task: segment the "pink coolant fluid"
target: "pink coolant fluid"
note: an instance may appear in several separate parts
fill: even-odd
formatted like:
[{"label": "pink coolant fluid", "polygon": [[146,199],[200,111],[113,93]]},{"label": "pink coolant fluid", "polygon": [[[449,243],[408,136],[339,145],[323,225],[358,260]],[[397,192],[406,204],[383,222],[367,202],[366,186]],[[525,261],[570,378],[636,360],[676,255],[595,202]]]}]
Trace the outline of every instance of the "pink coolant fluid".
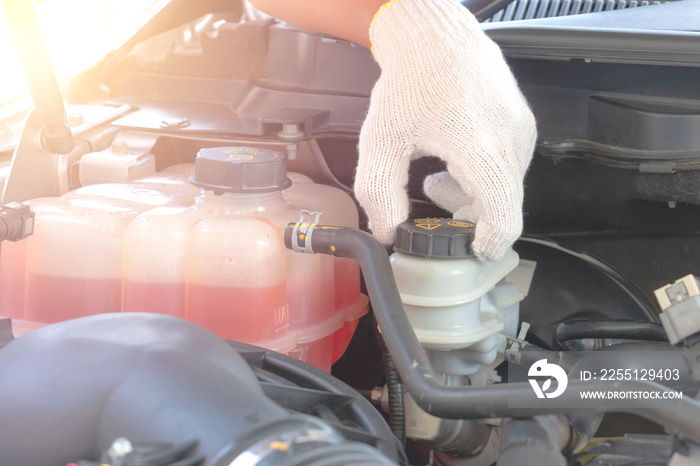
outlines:
[{"label": "pink coolant fluid", "polygon": [[88,198],[77,197],[73,198],[45,198],[32,201],[32,210],[36,213],[34,234],[29,238],[26,247],[25,316],[25,320],[45,324],[95,314],[121,311],[122,279],[122,240],[124,229],[138,212],[130,207],[111,202]]},{"label": "pink coolant fluid", "polygon": [[361,280],[361,274],[359,265],[356,260],[348,258],[337,258],[334,264],[335,286],[335,307],[340,310],[356,304],[360,298]]},{"label": "pink coolant fluid", "polygon": [[185,305],[186,289],[184,281],[169,283],[147,282],[132,280],[127,280],[124,284],[123,309],[126,312],[142,312],[155,313],[174,316],[175,317],[183,317]]},{"label": "pink coolant fluid", "polygon": [[0,247],[0,315],[14,319],[21,320],[25,320],[25,263],[26,245],[29,240],[28,238],[18,242],[4,242]]},{"label": "pink coolant fluid", "polygon": [[288,318],[285,249],[278,236],[275,228],[269,221],[243,215],[223,215],[206,219],[196,224],[190,233],[187,280],[187,294],[185,318],[210,330],[223,338],[266,346],[273,340],[278,340],[286,335],[288,328]]},{"label": "pink coolant fluid", "polygon": [[282,232],[287,223],[298,221],[302,209],[323,212],[321,223],[357,227],[357,209],[348,195],[335,188],[315,184],[289,189],[282,153],[256,148],[217,148],[203,151],[206,161],[195,166],[194,182],[201,190],[194,207],[189,207],[194,191],[187,181],[193,165],[183,165],[131,185],[88,186],[60,198],[36,199],[37,225],[34,236],[0,253],[0,303],[7,312],[36,323],[49,323],[96,313],[126,311],[153,312],[184,317],[224,337],[278,349],[283,345],[290,354],[326,370],[344,352],[360,316],[366,309],[366,297],[360,293],[360,271],[355,260],[292,253],[283,247]]},{"label": "pink coolant fluid", "polygon": [[190,284],[188,291],[188,319],[210,330],[223,338],[250,343],[256,343],[280,339],[287,331],[288,311],[286,301],[286,287],[283,282],[274,286],[255,288],[216,287],[196,284]]},{"label": "pink coolant fluid", "polygon": [[[284,154],[274,150],[246,147],[205,148],[198,153],[192,182],[202,188],[202,193],[196,198],[195,207],[213,220],[240,217],[254,218],[259,222],[263,221],[272,229],[269,234],[250,236],[264,242],[267,250],[277,249],[279,255],[274,258],[284,262],[289,329],[296,334],[304,331],[310,327],[320,325],[335,314],[333,262],[331,257],[299,254],[284,248],[283,233],[289,222],[298,222],[303,208],[289,203],[281,192],[292,184],[286,175],[286,160]],[[202,253],[196,253],[214,269],[227,269],[232,276],[227,286],[233,286],[235,275],[245,275],[245,280],[235,279],[240,284],[237,288],[266,288],[271,281],[263,276],[272,265],[268,260],[261,262],[258,258],[255,267],[248,258],[251,254],[247,250],[234,255],[221,248],[221,241],[217,240],[218,255],[232,260],[231,270],[220,260],[213,258],[213,251],[206,256]],[[210,272],[207,280],[197,279],[196,283],[214,285],[211,280],[217,280]],[[201,231],[202,245],[204,245],[205,231]],[[197,304],[189,299],[190,307]],[[213,238],[217,236],[213,232],[209,235]],[[193,313],[187,312],[192,319]],[[231,248],[236,247],[229,242]]]},{"label": "pink coolant fluid", "polygon": [[[295,173],[288,173],[294,184],[283,193],[291,203],[301,206],[308,210],[323,212],[323,222],[329,225],[359,228],[359,217],[355,203],[348,194],[337,188],[315,183],[306,176]],[[354,259],[346,258],[336,258],[334,266],[335,282],[335,306],[338,311],[355,305],[362,300],[360,282],[360,273],[359,264]]]},{"label": "pink coolant fluid", "polygon": [[39,198],[31,201],[32,209],[36,213],[34,234],[27,239],[25,259],[26,266],[24,319],[40,324],[52,323],[89,315],[122,311],[122,303],[124,279],[124,239],[126,227],[141,213],[162,205],[187,203],[187,197],[179,193],[170,193],[138,185],[118,184],[89,185],[66,194],[58,198]]},{"label": "pink coolant fluid", "polygon": [[333,266],[333,258],[329,256],[317,255],[304,255],[289,251],[287,257],[288,266],[287,271],[287,295],[290,311],[290,326],[295,329],[304,329],[310,326],[321,325],[336,314],[334,303],[335,297],[335,280]]},{"label": "pink coolant fluid", "polygon": [[75,277],[32,273],[28,273],[26,279],[27,289],[31,291],[26,295],[26,313],[25,318],[30,321],[47,324],[100,313],[120,312],[122,284],[120,278],[103,278]]},{"label": "pink coolant fluid", "polygon": [[162,206],[145,212],[136,217],[128,226],[124,235],[124,293],[123,312],[150,312],[180,317],[184,317],[186,302],[186,291],[189,234],[196,224],[206,218],[193,208],[177,206]]},{"label": "pink coolant fluid", "polygon": [[[332,343],[332,362],[337,361],[344,353],[352,337],[357,326],[359,317],[366,314],[368,301],[366,296],[361,293],[361,275],[359,264],[354,259],[346,258],[334,258],[334,304],[335,312],[343,314],[345,322],[339,330],[335,331]],[[359,222],[358,212],[355,203],[348,194],[337,188],[315,183],[306,176],[295,173],[288,173],[294,184],[283,193],[291,203],[303,206],[309,210],[323,212],[323,220],[325,224],[354,228],[358,228]],[[307,346],[301,354],[311,355],[314,350],[314,346]]]}]

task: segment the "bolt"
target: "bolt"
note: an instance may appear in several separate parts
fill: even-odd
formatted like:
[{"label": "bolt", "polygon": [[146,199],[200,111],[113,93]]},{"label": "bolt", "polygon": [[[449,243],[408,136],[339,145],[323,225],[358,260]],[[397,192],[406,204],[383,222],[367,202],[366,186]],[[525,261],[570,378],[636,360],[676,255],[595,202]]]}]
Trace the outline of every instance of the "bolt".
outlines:
[{"label": "bolt", "polygon": [[371,389],[371,394],[370,398],[372,403],[376,405],[379,405],[383,396],[383,391],[382,387],[375,387]]},{"label": "bolt", "polygon": [[77,126],[83,123],[84,122],[84,118],[82,114],[75,112],[74,113],[70,113],[67,117],[67,122],[69,126]]},{"label": "bolt", "polygon": [[300,129],[300,125],[295,123],[290,124],[282,124],[282,130],[278,133],[278,137],[285,140],[297,140],[302,138],[305,133]]},{"label": "bolt", "polygon": [[114,155],[126,155],[129,153],[128,150],[128,146],[125,140],[114,140],[111,145],[111,150]]},{"label": "bolt", "polygon": [[163,128],[173,129],[177,129],[186,127],[190,125],[189,119],[185,118],[168,118],[160,121],[160,126]]},{"label": "bolt", "polygon": [[123,459],[129,454],[133,451],[133,447],[131,443],[128,439],[120,437],[115,440],[114,441],[107,452],[108,456],[109,456],[113,463],[119,462]]},{"label": "bolt", "polygon": [[287,159],[290,160],[294,160],[297,158],[297,154],[298,144],[291,144],[287,145]]}]

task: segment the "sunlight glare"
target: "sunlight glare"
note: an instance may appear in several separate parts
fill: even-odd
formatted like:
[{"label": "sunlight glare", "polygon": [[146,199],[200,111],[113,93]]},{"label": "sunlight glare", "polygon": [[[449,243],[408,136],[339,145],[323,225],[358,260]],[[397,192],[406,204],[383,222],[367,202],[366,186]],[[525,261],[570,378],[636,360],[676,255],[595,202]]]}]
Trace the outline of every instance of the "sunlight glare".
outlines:
[{"label": "sunlight glare", "polygon": [[[56,75],[60,79],[82,71],[117,46],[125,29],[153,4],[156,0],[47,0],[33,3]],[[27,89],[23,74],[6,21],[4,12],[0,8],[0,66],[3,70],[0,80],[0,103],[27,93]]]}]

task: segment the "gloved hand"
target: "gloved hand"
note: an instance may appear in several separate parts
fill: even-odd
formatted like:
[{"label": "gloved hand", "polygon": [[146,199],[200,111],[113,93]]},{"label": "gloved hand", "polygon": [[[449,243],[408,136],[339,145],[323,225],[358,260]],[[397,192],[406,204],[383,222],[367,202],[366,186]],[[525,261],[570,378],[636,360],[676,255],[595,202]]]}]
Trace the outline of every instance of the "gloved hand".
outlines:
[{"label": "gloved hand", "polygon": [[359,143],[360,158],[356,174],[355,193],[369,217],[370,228],[379,241],[389,244],[394,240],[396,227],[409,216],[409,204],[406,189],[411,158],[427,155],[437,156],[446,162],[448,171],[427,178],[424,185],[427,195],[440,206],[454,213],[454,218],[475,221],[477,225],[473,248],[479,260],[499,260],[522,232],[523,179],[534,149],[536,134],[534,118],[496,44],[486,37],[475,18],[456,0],[392,0],[379,10],[370,28],[373,54],[383,71],[372,92],[368,114],[361,131]]}]

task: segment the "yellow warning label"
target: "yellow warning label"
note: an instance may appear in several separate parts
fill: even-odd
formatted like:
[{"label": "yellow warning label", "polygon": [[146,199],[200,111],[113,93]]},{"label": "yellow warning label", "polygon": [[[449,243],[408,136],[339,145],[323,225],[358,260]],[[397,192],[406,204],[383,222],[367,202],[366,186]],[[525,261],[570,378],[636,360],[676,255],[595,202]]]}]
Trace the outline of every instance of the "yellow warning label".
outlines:
[{"label": "yellow warning label", "polygon": [[442,226],[441,222],[443,221],[439,218],[423,218],[421,219],[415,219],[414,222],[417,227],[428,230],[433,230],[441,227]]},{"label": "yellow warning label", "polygon": [[228,160],[239,161],[250,161],[254,159],[254,155],[246,155],[232,154],[228,156]]},{"label": "yellow warning label", "polygon": [[443,219],[437,218],[423,218],[419,219],[415,219],[414,222],[416,224],[440,224],[442,220]]},{"label": "yellow warning label", "polygon": [[223,153],[235,155],[249,155],[253,156],[257,155],[261,155],[264,153],[259,149],[251,147],[231,147],[223,150]]},{"label": "yellow warning label", "polygon": [[475,225],[473,223],[461,221],[451,221],[447,223],[450,226],[462,228],[473,228]]}]

